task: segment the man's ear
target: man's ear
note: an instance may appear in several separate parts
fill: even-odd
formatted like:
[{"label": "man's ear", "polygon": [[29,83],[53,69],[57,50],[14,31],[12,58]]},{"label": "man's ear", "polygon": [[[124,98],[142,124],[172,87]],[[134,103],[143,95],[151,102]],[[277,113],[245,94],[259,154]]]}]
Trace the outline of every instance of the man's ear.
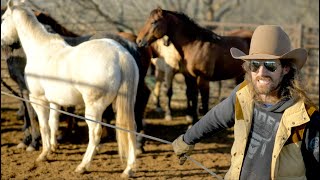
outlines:
[{"label": "man's ear", "polygon": [[292,67],[286,66],[284,66],[283,69],[283,73],[284,75],[288,74],[291,68]]}]

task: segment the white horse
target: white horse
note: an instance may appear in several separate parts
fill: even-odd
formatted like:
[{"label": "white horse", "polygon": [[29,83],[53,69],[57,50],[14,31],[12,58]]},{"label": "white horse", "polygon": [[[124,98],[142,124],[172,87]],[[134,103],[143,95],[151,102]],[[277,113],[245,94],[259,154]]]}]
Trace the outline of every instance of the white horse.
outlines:
[{"label": "white horse", "polygon": [[[152,51],[153,51],[156,58],[152,58],[151,61],[155,66],[155,71],[156,81],[153,93],[155,96],[156,106],[156,111],[162,111],[160,102],[161,87],[163,80],[165,84],[165,88],[164,88],[166,96],[165,97],[165,120],[172,120],[172,114],[171,101],[173,93],[173,79],[175,75],[180,72],[184,75],[187,87],[186,95],[187,97],[187,110],[186,121],[190,123],[192,122],[192,117],[189,113],[191,108],[191,99],[189,96],[188,91],[190,88],[188,84],[188,80],[185,73],[187,71],[180,65],[181,61],[181,56],[177,50],[167,37],[169,36],[165,36],[162,38],[157,40],[151,44]],[[208,109],[209,89],[209,81],[207,81],[202,78],[198,78],[197,83],[200,90],[202,103],[202,107],[204,111],[203,113],[206,113]]]},{"label": "white horse", "polygon": [[[103,112],[109,104],[113,103],[117,113],[116,120],[116,125],[121,128],[133,131],[135,130],[134,107],[139,76],[138,69],[134,59],[127,50],[114,40],[108,39],[91,40],[74,47],[69,46],[59,35],[48,33],[42,25],[37,20],[35,16],[29,8],[23,3],[15,3],[9,0],[6,12],[2,15],[1,34],[1,47],[9,45],[20,39],[22,45],[27,57],[27,62],[25,70],[25,74],[28,87],[30,91],[30,100],[38,104],[32,104],[38,116],[43,147],[42,152],[36,161],[45,161],[50,151],[55,151],[57,147],[56,135],[58,128],[58,111],[50,110],[42,106],[49,106],[59,110],[61,106],[67,106],[85,104],[85,117],[92,120],[101,121]],[[136,142],[136,135],[122,131],[117,130],[118,151],[121,158],[126,158],[127,165],[121,176],[124,177],[130,177],[133,173],[132,169],[136,160],[135,150]],[[100,141],[101,131],[101,125],[91,121],[86,121],[89,128],[89,141],[88,146],[81,163],[78,166],[75,171],[81,173],[87,171],[96,149]]]},{"label": "white horse", "polygon": [[165,91],[166,95],[165,104],[165,120],[172,120],[171,109],[171,100],[173,92],[172,87],[173,79],[175,74],[179,72],[179,63],[181,59],[180,55],[172,43],[170,43],[167,36],[165,36],[162,38],[157,40],[151,44],[151,48],[157,57],[150,60],[155,66],[155,71],[156,81],[153,93],[155,95],[156,105],[157,111],[162,111],[160,103],[160,93],[162,82],[163,80],[165,83]]}]

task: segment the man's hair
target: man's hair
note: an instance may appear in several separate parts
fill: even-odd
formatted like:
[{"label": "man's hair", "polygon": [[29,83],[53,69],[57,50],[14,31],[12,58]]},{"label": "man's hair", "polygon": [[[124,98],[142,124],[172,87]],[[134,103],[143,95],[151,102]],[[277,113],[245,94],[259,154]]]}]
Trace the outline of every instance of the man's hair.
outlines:
[{"label": "man's hair", "polygon": [[[280,60],[282,68],[287,66],[291,68],[290,69],[289,72],[285,75],[283,77],[282,81],[280,82],[278,94],[279,99],[292,98],[302,99],[307,105],[315,106],[316,107],[315,105],[307,95],[306,92],[305,86],[302,80],[302,77],[300,71],[295,65],[296,64],[290,63],[293,61],[287,60]],[[252,84],[252,80],[249,68],[249,61],[245,61],[243,64],[243,67],[246,73],[245,76],[245,80],[248,81],[248,85],[250,89],[251,89],[253,93],[253,97],[255,101],[261,101],[257,93],[254,89]]]}]

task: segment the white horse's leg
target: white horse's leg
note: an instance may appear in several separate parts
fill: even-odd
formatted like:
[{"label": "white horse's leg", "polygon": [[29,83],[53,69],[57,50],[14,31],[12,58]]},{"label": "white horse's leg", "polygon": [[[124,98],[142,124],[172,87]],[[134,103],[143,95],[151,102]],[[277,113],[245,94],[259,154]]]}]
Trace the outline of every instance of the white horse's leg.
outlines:
[{"label": "white horse's leg", "polygon": [[[37,119],[37,116],[35,111],[32,107],[32,105],[28,102],[26,102],[26,109],[27,109],[26,113],[27,113],[30,120],[31,128],[32,139],[31,144],[30,143],[26,150],[26,151],[31,152],[36,150],[39,149],[40,145],[41,136],[40,132],[39,123]],[[23,96],[25,99],[29,99],[29,91],[25,90],[23,92]]]},{"label": "white horse's leg", "polygon": [[129,146],[129,151],[128,155],[127,164],[126,168],[121,175],[122,178],[128,178],[133,176],[133,172],[132,169],[134,169],[136,158],[135,152],[135,148],[133,144],[133,141],[135,141],[135,138],[133,138],[133,134],[132,133],[128,133],[128,137],[129,141],[128,140]]},{"label": "white horse's leg", "polygon": [[57,147],[57,136],[59,121],[59,112],[55,110],[52,110],[55,109],[60,110],[61,108],[62,107],[58,105],[53,103],[50,103],[50,108],[52,108],[54,109],[50,109],[49,123],[50,131],[50,137],[51,151],[54,152],[56,151]]},{"label": "white horse's leg", "polygon": [[[85,153],[81,163],[78,166],[75,171],[75,172],[82,173],[86,172],[88,170],[90,163],[92,160],[94,153],[95,155],[96,149],[97,147],[100,142],[100,139],[102,131],[101,125],[98,123],[90,121],[86,121],[88,126],[89,134],[89,141],[86,152]],[[95,120],[100,122],[102,118],[102,115],[103,111],[101,107],[89,106],[86,105],[85,110],[85,117],[89,119]],[[98,102],[94,103],[98,105]]]},{"label": "white horse's leg", "polygon": [[163,111],[161,107],[160,101],[161,89],[161,85],[163,81],[164,77],[164,73],[166,72],[160,70],[156,65],[156,71],[155,75],[156,81],[154,88],[153,93],[155,96],[156,106],[156,110],[157,112],[161,112]]},{"label": "white horse's leg", "polygon": [[[48,123],[49,115],[49,109],[48,109],[42,106],[46,106],[50,105],[43,99],[38,98],[40,97],[36,97],[34,98],[31,94],[30,96],[30,101],[33,102],[38,103],[36,104],[32,103],[32,107],[33,107],[38,117],[39,122],[40,130],[42,141],[42,152],[39,156],[36,161],[43,161],[47,160],[47,156],[50,151],[50,131]],[[39,104],[41,105],[36,105]]]},{"label": "white horse's leg", "polygon": [[165,116],[165,120],[172,120],[171,105],[171,100],[173,92],[172,89],[172,84],[174,76],[174,69],[168,65],[166,65],[165,74],[165,81],[166,97]]}]

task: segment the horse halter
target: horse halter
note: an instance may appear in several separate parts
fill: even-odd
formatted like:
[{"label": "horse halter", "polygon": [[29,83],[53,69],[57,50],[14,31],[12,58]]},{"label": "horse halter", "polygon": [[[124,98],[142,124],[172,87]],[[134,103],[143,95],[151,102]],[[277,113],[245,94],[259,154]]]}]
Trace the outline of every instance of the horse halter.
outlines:
[{"label": "horse halter", "polygon": [[281,64],[276,62],[272,60],[267,61],[263,61],[251,60],[249,63],[249,67],[250,71],[255,72],[259,69],[261,65],[265,65],[264,66],[267,70],[271,72],[275,72]]}]

